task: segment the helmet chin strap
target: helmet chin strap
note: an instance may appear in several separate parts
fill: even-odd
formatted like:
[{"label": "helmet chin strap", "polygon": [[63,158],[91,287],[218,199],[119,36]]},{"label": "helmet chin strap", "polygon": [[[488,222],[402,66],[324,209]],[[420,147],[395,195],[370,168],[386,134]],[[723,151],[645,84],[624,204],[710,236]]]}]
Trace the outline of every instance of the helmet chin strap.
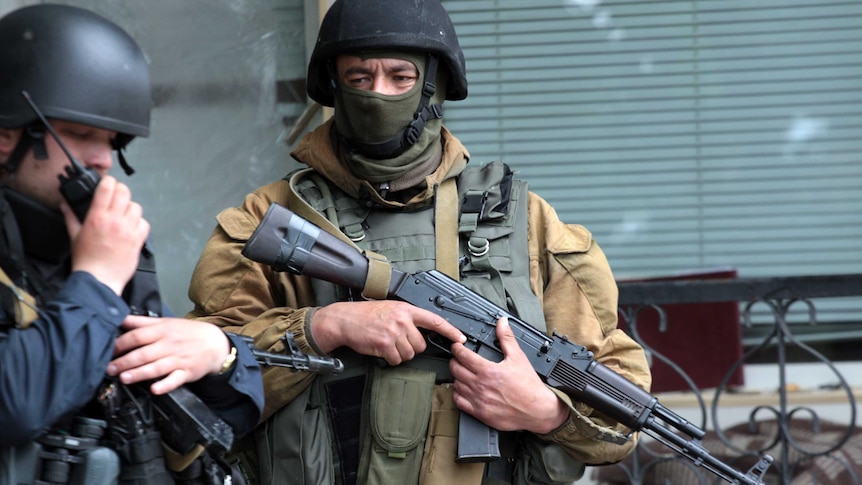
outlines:
[{"label": "helmet chin strap", "polygon": [[130,176],[136,172],[128,163],[124,155],[123,150],[128,143],[132,140],[133,136],[119,133],[111,141],[112,148],[117,152],[118,161],[121,167],[127,176]]},{"label": "helmet chin strap", "polygon": [[[349,134],[342,137],[350,149],[370,158],[381,160],[395,158],[403,153],[418,141],[428,121],[432,119],[441,119],[443,115],[441,104],[428,105],[429,100],[436,92],[435,82],[438,64],[438,56],[428,53],[424,76],[425,81],[422,87],[422,94],[412,121],[396,135],[389,139],[381,142],[371,143],[358,140],[348,116],[346,118],[348,126],[344,127]],[[338,87],[336,73],[331,61],[329,67],[333,93],[339,98],[339,104],[344,105],[341,91]]]},{"label": "helmet chin strap", "polygon": [[[25,128],[15,147],[9,156],[6,163],[2,168],[10,175],[15,173],[20,165],[28,150],[32,148],[35,159],[44,160],[48,158],[48,154],[45,144],[45,139],[46,129],[40,124],[36,123]],[[111,142],[111,146],[117,153],[119,163],[126,175],[130,176],[136,172],[128,163],[123,153],[123,149],[133,137],[125,134],[118,134]]]},{"label": "helmet chin strap", "polygon": [[39,124],[32,124],[23,129],[22,133],[15,147],[9,156],[6,163],[3,167],[8,174],[14,174],[20,165],[27,152],[32,148],[35,158],[43,160],[48,158],[47,150],[45,144],[45,128]]}]

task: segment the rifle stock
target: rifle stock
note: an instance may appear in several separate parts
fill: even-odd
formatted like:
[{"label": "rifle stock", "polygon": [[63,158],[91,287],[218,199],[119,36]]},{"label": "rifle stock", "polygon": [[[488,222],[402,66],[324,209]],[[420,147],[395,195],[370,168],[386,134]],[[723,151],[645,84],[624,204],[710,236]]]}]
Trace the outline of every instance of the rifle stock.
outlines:
[{"label": "rifle stock", "polygon": [[[730,483],[761,485],[763,476],[774,459],[764,454],[758,463],[744,474],[711,455],[700,443],[706,432],[659,403],[658,399],[594,359],[592,351],[555,333],[549,336],[442,273],[433,270],[410,274],[392,268],[388,297],[407,302],[440,315],[467,336],[466,346],[491,361],[498,362],[505,357],[496,339],[496,325],[499,318],[506,317],[519,344],[535,370],[548,385],[563,390],[574,399],[585,403],[629,428],[632,432],[641,431]],[[243,255],[258,262],[269,265],[275,270],[305,275],[358,289],[364,289],[369,262],[354,247],[321,229],[281,206],[273,204],[243,249]],[[604,436],[610,441],[618,441],[609,436]]]}]

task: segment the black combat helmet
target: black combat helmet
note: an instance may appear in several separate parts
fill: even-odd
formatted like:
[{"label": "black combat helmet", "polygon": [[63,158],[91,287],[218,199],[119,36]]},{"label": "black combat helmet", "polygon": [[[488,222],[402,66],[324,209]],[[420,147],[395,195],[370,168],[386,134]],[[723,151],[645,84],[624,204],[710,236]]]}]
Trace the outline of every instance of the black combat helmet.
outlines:
[{"label": "black combat helmet", "polygon": [[310,98],[326,106],[334,106],[334,99],[328,63],[336,54],[370,50],[393,51],[403,49],[435,53],[439,56],[449,71],[446,100],[461,100],[467,96],[467,84],[465,62],[454,28],[446,11],[438,0],[337,0],[328,10],[322,22],[316,43],[309,64],[307,79],[307,88]]},{"label": "black combat helmet", "polygon": [[36,123],[37,117],[22,95],[22,91],[27,91],[46,117],[87,125],[118,132],[118,149],[134,137],[148,135],[152,97],[148,60],[136,42],[121,28],[105,18],[86,10],[64,5],[43,4],[21,8],[0,18],[0,128],[20,128]]}]

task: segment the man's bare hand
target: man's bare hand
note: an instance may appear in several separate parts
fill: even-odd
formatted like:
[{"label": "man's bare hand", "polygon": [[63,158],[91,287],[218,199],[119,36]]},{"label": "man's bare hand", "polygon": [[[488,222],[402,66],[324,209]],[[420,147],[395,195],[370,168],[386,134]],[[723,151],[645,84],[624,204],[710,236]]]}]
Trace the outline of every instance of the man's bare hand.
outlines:
[{"label": "man's bare hand", "polygon": [[501,362],[495,363],[484,358],[457,343],[452,346],[453,358],[450,362],[450,369],[454,377],[454,401],[458,408],[472,415],[489,426],[502,431],[524,430],[540,434],[548,433],[562,425],[568,417],[569,409],[541,380],[517,342],[506,318],[500,318],[497,327],[497,336],[505,358]]},{"label": "man's bare hand", "polygon": [[396,365],[414,358],[416,354],[425,350],[427,344],[419,328],[436,333],[454,342],[462,342],[466,340],[461,332],[441,317],[431,312],[403,302],[388,300],[358,302],[342,302],[331,304],[316,311],[312,320],[313,337],[323,352],[329,352],[341,346],[346,346],[361,354],[382,358],[390,365]]},{"label": "man's bare hand", "polygon": [[119,375],[121,382],[127,384],[154,379],[160,379],[151,385],[151,392],[158,395],[169,392],[186,383],[193,382],[208,374],[218,373],[230,350],[230,343],[226,335],[216,326],[205,322],[188,320],[180,318],[158,318],[129,315],[122,325],[126,331],[117,338],[114,349],[115,359],[109,363],[107,373],[112,376]]},{"label": "man's bare hand", "polygon": [[149,233],[150,227],[147,221],[143,219],[141,206],[131,200],[131,193],[128,187],[109,176],[104,176],[98,184],[89,210],[83,223],[79,221],[68,205],[64,202],[61,207],[70,237],[72,248],[72,271],[83,271],[88,272],[119,295],[137,268],[141,249]]}]

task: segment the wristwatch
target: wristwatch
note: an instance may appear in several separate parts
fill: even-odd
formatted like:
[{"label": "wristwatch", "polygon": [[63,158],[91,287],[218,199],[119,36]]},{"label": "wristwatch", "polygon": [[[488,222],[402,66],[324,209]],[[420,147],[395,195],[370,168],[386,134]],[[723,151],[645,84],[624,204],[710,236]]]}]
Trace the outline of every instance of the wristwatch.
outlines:
[{"label": "wristwatch", "polygon": [[231,348],[229,353],[226,357],[222,365],[221,369],[218,373],[219,376],[229,371],[233,366],[236,360],[237,356],[237,350],[235,346],[231,342]]}]

